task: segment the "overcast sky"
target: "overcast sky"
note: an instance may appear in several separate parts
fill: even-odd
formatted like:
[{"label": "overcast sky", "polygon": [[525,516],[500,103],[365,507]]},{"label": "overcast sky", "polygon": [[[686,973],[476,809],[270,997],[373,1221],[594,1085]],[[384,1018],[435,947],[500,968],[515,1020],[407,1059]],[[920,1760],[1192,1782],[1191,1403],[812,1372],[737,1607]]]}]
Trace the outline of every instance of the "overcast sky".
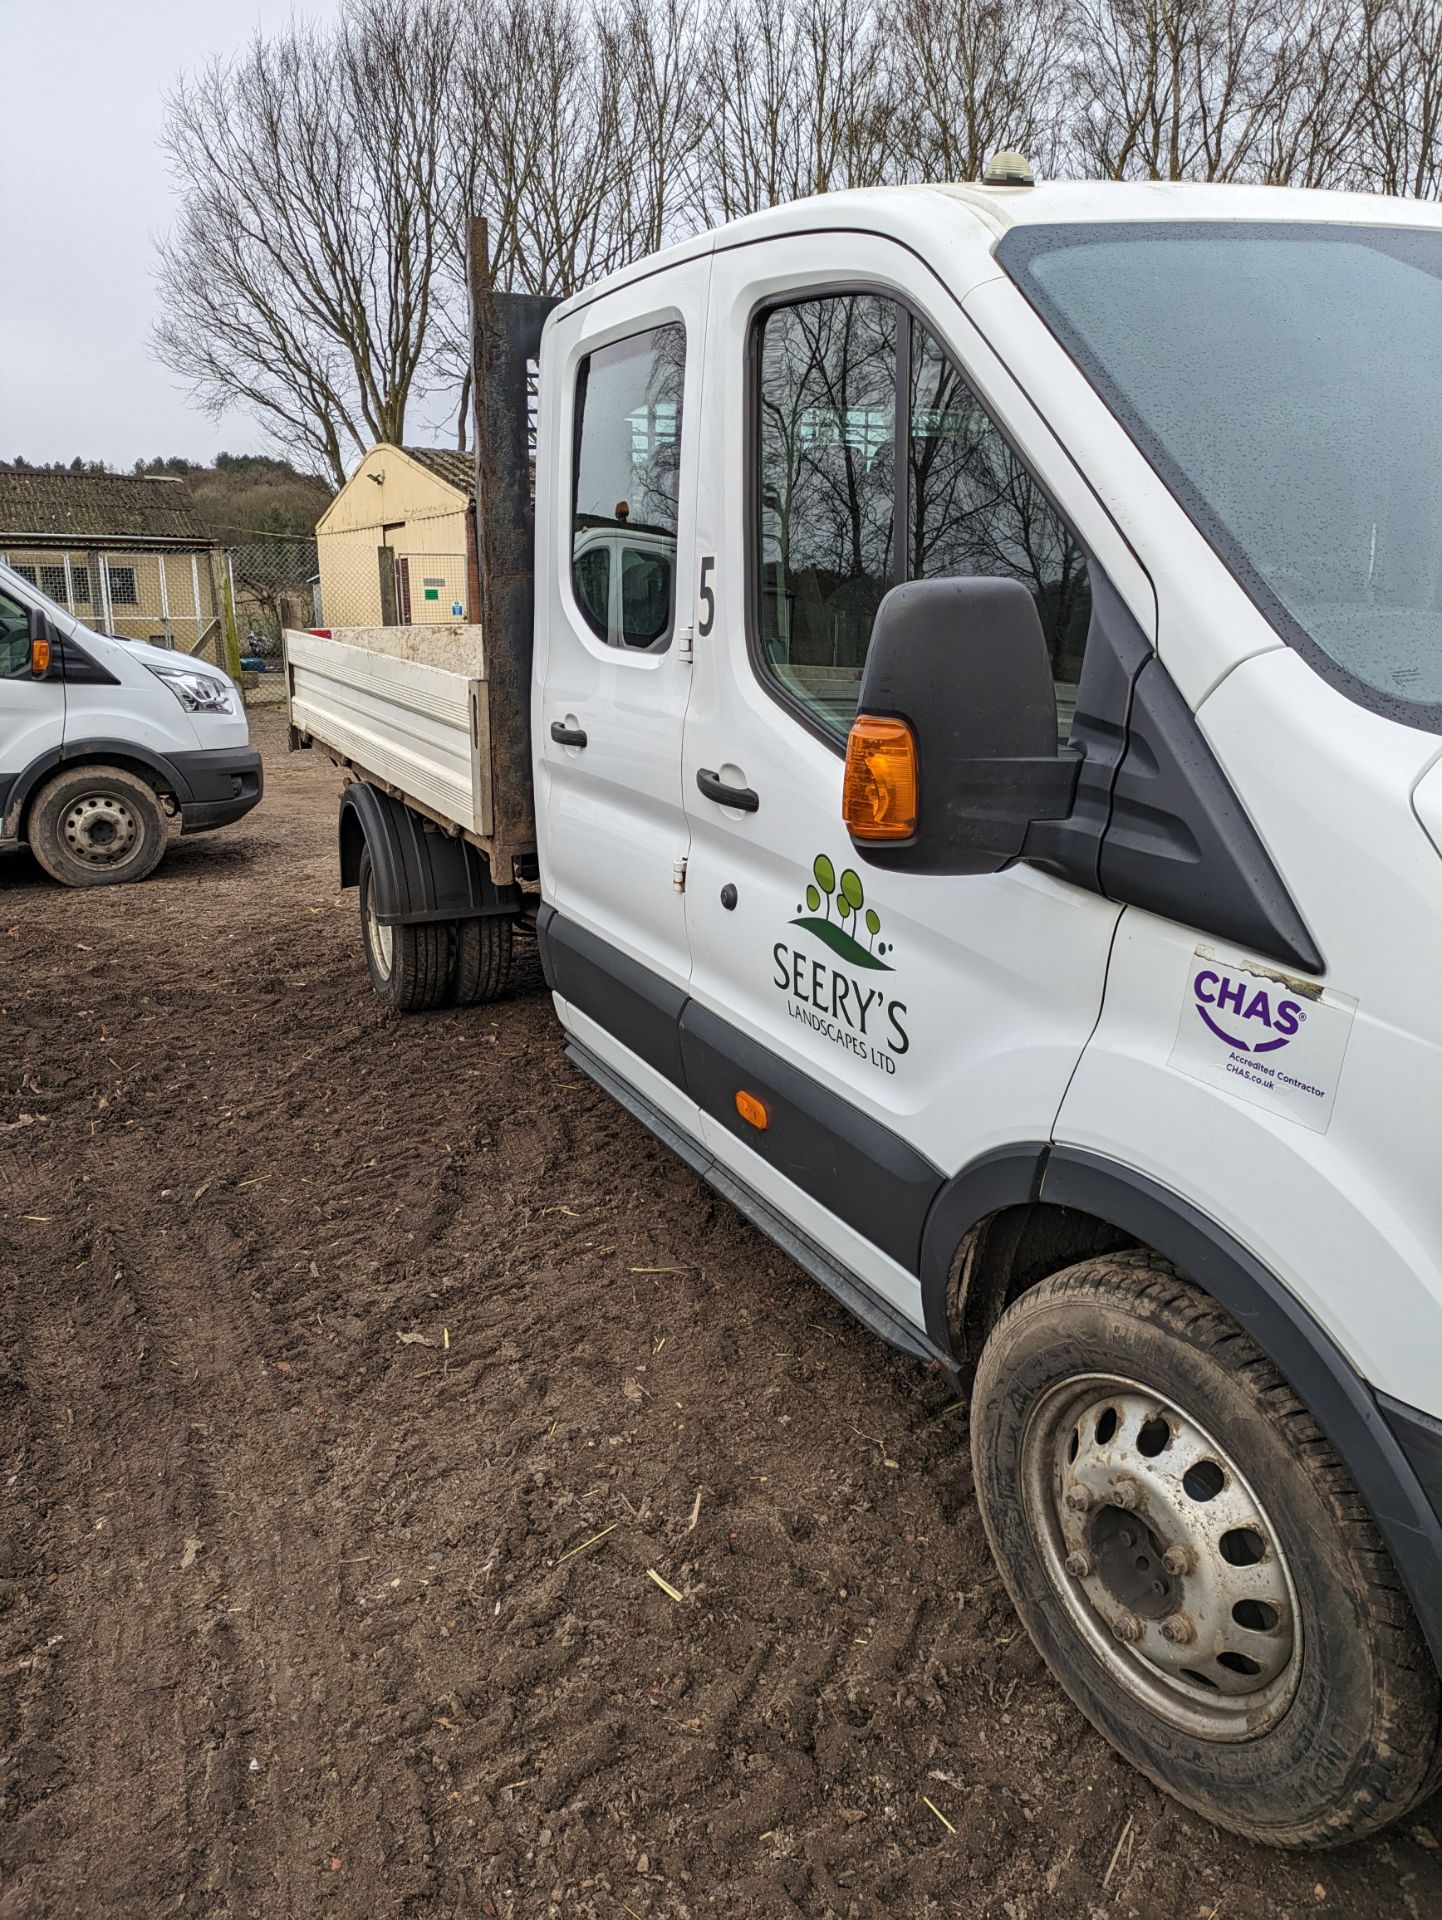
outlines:
[{"label": "overcast sky", "polygon": [[6,292],[0,304],[0,461],[102,458],[123,469],[142,456],[178,454],[207,461],[219,450],[256,452],[265,444],[260,429],[242,414],[214,422],[189,404],[176,377],[154,359],[148,340],[157,309],[153,243],[174,221],[171,187],[157,143],[165,96],[179,72],[240,48],[256,29],[283,26],[294,13],[323,17],[339,10],[335,0],[114,0],[0,0],[0,68],[6,75],[3,139],[0,143],[0,245]]}]

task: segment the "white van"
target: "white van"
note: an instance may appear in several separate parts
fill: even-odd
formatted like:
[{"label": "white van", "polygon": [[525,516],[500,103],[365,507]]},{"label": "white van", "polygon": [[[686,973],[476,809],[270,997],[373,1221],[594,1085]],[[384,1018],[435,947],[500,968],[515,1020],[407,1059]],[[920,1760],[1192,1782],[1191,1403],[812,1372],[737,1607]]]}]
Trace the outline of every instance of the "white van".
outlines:
[{"label": "white van", "polygon": [[[1442,210],[1431,204],[1237,187],[1054,185],[910,188],[837,195],[759,214],[623,271],[554,311],[541,339],[531,688],[535,847],[499,836],[505,781],[467,824],[392,770],[367,781],[367,730],[332,734],[292,660],[297,744],[327,744],[354,774],[342,810],[342,878],[362,882],[362,924],[376,987],[399,1005],[475,996],[478,929],[493,960],[532,922],[573,1059],[881,1334],[971,1384],[972,1454],[980,1513],[1020,1616],[1073,1701],[1151,1779],[1226,1826],[1275,1845],[1338,1843],[1385,1826],[1438,1782],[1442,1531]],[[673,545],[675,589],[659,629],[589,587],[598,529],[640,523]],[[505,573],[469,685],[497,753],[500,684],[532,639]]]},{"label": "white van", "polygon": [[78,887],[137,881],[153,870],[166,850],[171,820],[178,816],[182,834],[231,824],[255,806],[262,794],[261,756],[249,744],[246,718],[235,685],[224,673],[184,654],[91,631],[9,566],[0,563],[0,853],[27,845],[53,879]]}]

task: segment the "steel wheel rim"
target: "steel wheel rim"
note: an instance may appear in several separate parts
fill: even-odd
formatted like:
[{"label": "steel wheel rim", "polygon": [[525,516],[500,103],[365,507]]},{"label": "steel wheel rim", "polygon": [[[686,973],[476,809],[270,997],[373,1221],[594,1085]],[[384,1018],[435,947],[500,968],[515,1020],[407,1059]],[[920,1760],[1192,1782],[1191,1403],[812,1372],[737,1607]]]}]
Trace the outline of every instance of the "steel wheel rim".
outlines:
[{"label": "steel wheel rim", "polygon": [[366,893],[366,920],[369,945],[378,972],[383,979],[389,979],[393,968],[394,930],[390,925],[380,923],[375,914],[373,884],[368,883]]},{"label": "steel wheel rim", "polygon": [[1238,1465],[1201,1424],[1161,1394],[1120,1376],[1087,1373],[1058,1384],[1038,1404],[1027,1423],[1021,1450],[1023,1493],[1028,1522],[1047,1573],[1073,1624],[1107,1672],[1135,1700],[1176,1728],[1206,1739],[1237,1742],[1258,1737],[1282,1718],[1295,1692],[1301,1666],[1301,1627],[1294,1584],[1274,1524]]},{"label": "steel wheel rim", "polygon": [[139,820],[123,797],[107,791],[85,794],[67,810],[61,821],[60,833],[67,850],[86,865],[104,867],[120,864],[132,855],[140,837]]}]

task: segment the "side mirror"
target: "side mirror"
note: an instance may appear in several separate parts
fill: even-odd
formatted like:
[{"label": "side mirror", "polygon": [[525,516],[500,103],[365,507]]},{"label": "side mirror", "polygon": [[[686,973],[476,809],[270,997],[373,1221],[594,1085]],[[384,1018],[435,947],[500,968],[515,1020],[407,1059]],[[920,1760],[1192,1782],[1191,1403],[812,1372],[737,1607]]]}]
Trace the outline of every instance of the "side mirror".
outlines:
[{"label": "side mirror", "polygon": [[886,593],[876,616],[847,756],[844,814],[855,847],[871,864],[904,871],[953,874],[993,873],[1018,858],[1031,822],[1064,817],[1071,807],[1081,757],[1058,751],[1054,680],[1039,616],[1031,595],[1019,581],[1002,578],[955,578],[904,584]]},{"label": "side mirror", "polygon": [[53,679],[61,677],[60,651],[57,637],[48,616],[39,607],[30,607],[28,618],[28,635],[30,646],[30,672],[33,679]]}]

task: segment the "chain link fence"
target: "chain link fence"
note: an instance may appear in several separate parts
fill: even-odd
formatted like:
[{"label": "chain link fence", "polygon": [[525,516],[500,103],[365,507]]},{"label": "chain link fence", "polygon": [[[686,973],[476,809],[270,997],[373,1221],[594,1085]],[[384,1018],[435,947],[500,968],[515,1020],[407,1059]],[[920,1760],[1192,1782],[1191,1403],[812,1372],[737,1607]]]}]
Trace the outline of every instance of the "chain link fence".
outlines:
[{"label": "chain link fence", "polygon": [[311,628],[448,627],[473,621],[477,596],[474,561],[465,550],[444,550],[426,543],[427,534],[453,532],[458,515],[450,514],[444,526],[419,516],[399,531],[401,539],[422,542],[418,551],[405,550],[389,541],[378,545],[376,528],[316,540],[262,539],[231,549],[227,556],[246,700],[252,703],[284,699],[283,630]]},{"label": "chain link fence", "polygon": [[478,591],[468,532],[469,511],[453,504],[429,513],[412,506],[397,523],[331,527],[319,539],[317,622],[330,629],[453,625],[477,620]]},{"label": "chain link fence", "polygon": [[0,554],[16,571],[87,625],[126,639],[141,640],[225,663],[224,622],[225,556],[214,549],[118,553],[88,549],[26,548],[15,545]]},{"label": "chain link fence", "polygon": [[472,619],[468,557],[464,551],[442,550],[401,551],[389,544],[377,545],[373,529],[359,536],[321,539],[320,574],[317,601],[318,617],[305,623],[332,629],[453,625]]},{"label": "chain link fence", "polygon": [[[455,625],[476,618],[474,563],[466,551],[398,551],[392,544],[377,545],[373,534],[325,543],[323,563],[314,536],[264,535],[225,549],[167,552],[98,553],[92,550],[10,549],[0,557],[84,623],[101,631],[182,651],[233,672],[229,635],[231,618],[247,703],[284,700],[283,635],[285,628]],[[424,540],[428,527],[422,518],[408,531]]]},{"label": "chain link fence", "polygon": [[230,548],[226,556],[234,607],[237,637],[242,659],[260,659],[278,665],[281,657],[281,637],[285,627],[306,628],[319,624],[317,547],[314,537],[266,536]]},{"label": "chain link fence", "polygon": [[243,694],[247,705],[284,704],[283,635],[285,628],[306,628],[319,624],[317,551],[314,536],[262,535],[232,547],[226,553],[227,582],[234,616]]},{"label": "chain link fence", "polygon": [[264,535],[231,548],[155,552],[13,547],[0,551],[0,558],[86,625],[103,632],[188,653],[232,672],[229,632],[232,616],[246,699],[275,687],[277,698],[283,698],[282,633],[287,626],[304,628],[320,624],[317,550],[314,536]]}]

